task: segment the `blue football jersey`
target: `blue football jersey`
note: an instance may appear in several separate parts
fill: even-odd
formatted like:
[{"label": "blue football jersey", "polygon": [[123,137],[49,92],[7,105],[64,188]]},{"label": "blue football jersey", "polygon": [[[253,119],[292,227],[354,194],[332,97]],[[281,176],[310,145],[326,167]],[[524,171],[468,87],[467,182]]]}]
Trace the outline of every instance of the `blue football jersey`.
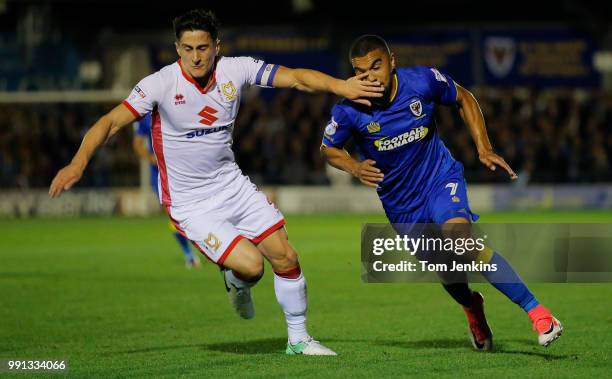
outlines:
[{"label": "blue football jersey", "polygon": [[134,122],[133,126],[135,135],[140,137],[147,138],[148,142],[147,146],[150,153],[153,153],[151,137],[151,130],[152,118],[150,113],[148,113],[138,120]]},{"label": "blue football jersey", "polygon": [[436,104],[452,105],[456,103],[457,90],[452,78],[434,68],[424,67],[398,68],[392,78],[396,83],[396,92],[392,95],[390,104],[385,107],[366,107],[345,99],[332,108],[332,117],[325,129],[323,144],[331,147],[342,148],[352,136],[359,154],[365,159],[372,159],[384,175],[384,180],[380,182],[377,191],[386,212],[408,212],[424,206],[428,192],[435,186],[440,179],[461,165],[456,162],[438,135],[433,113]]},{"label": "blue football jersey", "polygon": [[[147,113],[133,124],[135,137],[136,136],[147,138],[147,148],[150,154],[154,153],[152,145],[151,134],[152,117],[150,113]],[[157,193],[158,189],[158,174],[159,174],[157,165],[153,164],[150,164],[150,184],[153,192]]]}]

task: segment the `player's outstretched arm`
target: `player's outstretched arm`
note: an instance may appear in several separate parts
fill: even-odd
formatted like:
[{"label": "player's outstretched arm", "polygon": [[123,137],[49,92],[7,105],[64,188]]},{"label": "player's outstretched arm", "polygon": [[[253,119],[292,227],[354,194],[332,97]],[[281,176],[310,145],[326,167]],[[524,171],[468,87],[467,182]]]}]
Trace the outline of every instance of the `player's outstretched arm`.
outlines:
[{"label": "player's outstretched arm", "polygon": [[349,173],[359,179],[361,183],[369,187],[378,188],[378,183],[382,181],[384,177],[383,173],[379,169],[374,166],[376,162],[370,159],[362,161],[358,161],[351,157],[346,150],[323,145],[322,145],[320,150],[322,155],[331,166]]},{"label": "player's outstretched arm", "polygon": [[486,130],[485,121],[480,107],[477,101],[471,92],[455,83],[457,91],[457,102],[460,114],[462,118],[469,128],[471,135],[476,145],[479,156],[479,160],[491,170],[495,171],[497,166],[501,167],[509,174],[511,179],[518,179],[517,175],[501,156],[498,155],[494,152]]},{"label": "player's outstretched arm", "polygon": [[81,177],[91,157],[99,147],[126,125],[134,121],[135,117],[131,111],[124,105],[120,104],[108,113],[100,118],[88,131],[85,135],[79,149],[73,158],[70,164],[59,170],[52,182],[49,189],[49,195],[52,197],[58,197],[62,192],[70,189]]},{"label": "player's outstretched arm", "polygon": [[384,87],[379,83],[365,80],[367,73],[352,77],[346,80],[337,79],[321,72],[315,70],[305,69],[291,69],[286,67],[280,66],[273,80],[273,86],[277,88],[294,88],[302,91],[311,92],[323,91],[330,92],[358,103],[371,106],[371,102],[367,98],[383,97]]}]

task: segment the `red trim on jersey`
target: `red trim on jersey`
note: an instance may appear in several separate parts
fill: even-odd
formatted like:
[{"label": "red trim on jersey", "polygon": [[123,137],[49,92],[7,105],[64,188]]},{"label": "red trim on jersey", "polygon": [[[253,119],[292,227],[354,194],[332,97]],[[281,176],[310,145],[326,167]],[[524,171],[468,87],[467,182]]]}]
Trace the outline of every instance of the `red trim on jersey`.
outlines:
[{"label": "red trim on jersey", "polygon": [[282,227],[286,224],[286,221],[283,219],[278,222],[264,231],[263,233],[256,237],[252,239],[251,238],[251,243],[258,244],[274,232]]},{"label": "red trim on jersey", "polygon": [[137,110],[126,100],[123,100],[122,103],[136,118],[141,118],[141,116]]},{"label": "red trim on jersey", "polygon": [[213,65],[212,72],[206,85],[204,88],[188,73],[183,69],[182,62],[180,58],[177,62],[180,67],[183,77],[190,82],[195,85],[198,90],[203,94],[208,92],[216,82],[216,70],[217,60],[215,57],[215,61]]},{"label": "red trim on jersey", "polygon": [[169,189],[167,170],[163,149],[163,141],[161,127],[161,118],[157,107],[154,107],[152,114],[152,135],[153,149],[157,159],[157,163],[162,191],[162,205],[167,206],[171,205],[171,201]]},{"label": "red trim on jersey", "polygon": [[241,235],[237,235],[232,241],[226,249],[219,259],[217,263],[218,265],[222,266],[227,257],[234,248],[239,241],[245,237]]}]

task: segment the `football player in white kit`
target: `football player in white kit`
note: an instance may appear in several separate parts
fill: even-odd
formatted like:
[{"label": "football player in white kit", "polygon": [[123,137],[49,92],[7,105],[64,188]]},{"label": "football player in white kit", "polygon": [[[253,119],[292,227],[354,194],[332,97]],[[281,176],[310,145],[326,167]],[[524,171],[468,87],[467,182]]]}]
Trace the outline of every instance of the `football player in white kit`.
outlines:
[{"label": "football player in white kit", "polygon": [[313,70],[288,68],[263,62],[249,57],[219,57],[218,23],[212,11],[192,10],[174,20],[175,44],[180,59],[141,80],[125,101],[100,118],[85,135],[81,145],[70,164],[59,171],[50,186],[49,193],[53,198],[70,189],[79,179],[95,150],[126,125],[151,111],[153,117],[152,139],[159,169],[159,197],[170,218],[181,232],[207,257],[222,267],[225,282],[231,302],[238,314],[247,320],[255,315],[250,289],[263,275],[263,256],[269,261],[274,272],[274,287],[277,299],[284,312],[288,328],[287,354],[336,355],[333,351],[312,338],[306,331],[306,312],[307,306],[306,283],[299,264],[297,253],[288,241],[283,215],[243,174],[235,162],[232,146],[232,132],[240,103],[243,88],[252,85],[264,87],[291,88],[309,92],[326,91],[368,105],[368,98],[382,96],[383,88],[377,83],[362,81],[364,75],[341,80]]}]

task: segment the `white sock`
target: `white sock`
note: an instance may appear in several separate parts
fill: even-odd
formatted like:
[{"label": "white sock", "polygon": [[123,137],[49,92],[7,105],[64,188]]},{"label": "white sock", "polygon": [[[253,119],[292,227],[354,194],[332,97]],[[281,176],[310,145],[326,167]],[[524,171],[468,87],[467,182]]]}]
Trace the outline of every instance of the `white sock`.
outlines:
[{"label": "white sock", "polygon": [[235,287],[239,289],[248,288],[253,286],[259,281],[248,282],[243,280],[239,278],[234,274],[233,270],[227,269],[225,271],[224,269],[224,274],[228,282],[235,286]]},{"label": "white sock", "polygon": [[300,273],[299,277],[295,279],[283,278],[274,273],[274,284],[275,292],[278,302],[283,310],[287,322],[289,341],[292,344],[296,344],[308,336],[306,329],[307,293],[307,288],[304,276]]}]

